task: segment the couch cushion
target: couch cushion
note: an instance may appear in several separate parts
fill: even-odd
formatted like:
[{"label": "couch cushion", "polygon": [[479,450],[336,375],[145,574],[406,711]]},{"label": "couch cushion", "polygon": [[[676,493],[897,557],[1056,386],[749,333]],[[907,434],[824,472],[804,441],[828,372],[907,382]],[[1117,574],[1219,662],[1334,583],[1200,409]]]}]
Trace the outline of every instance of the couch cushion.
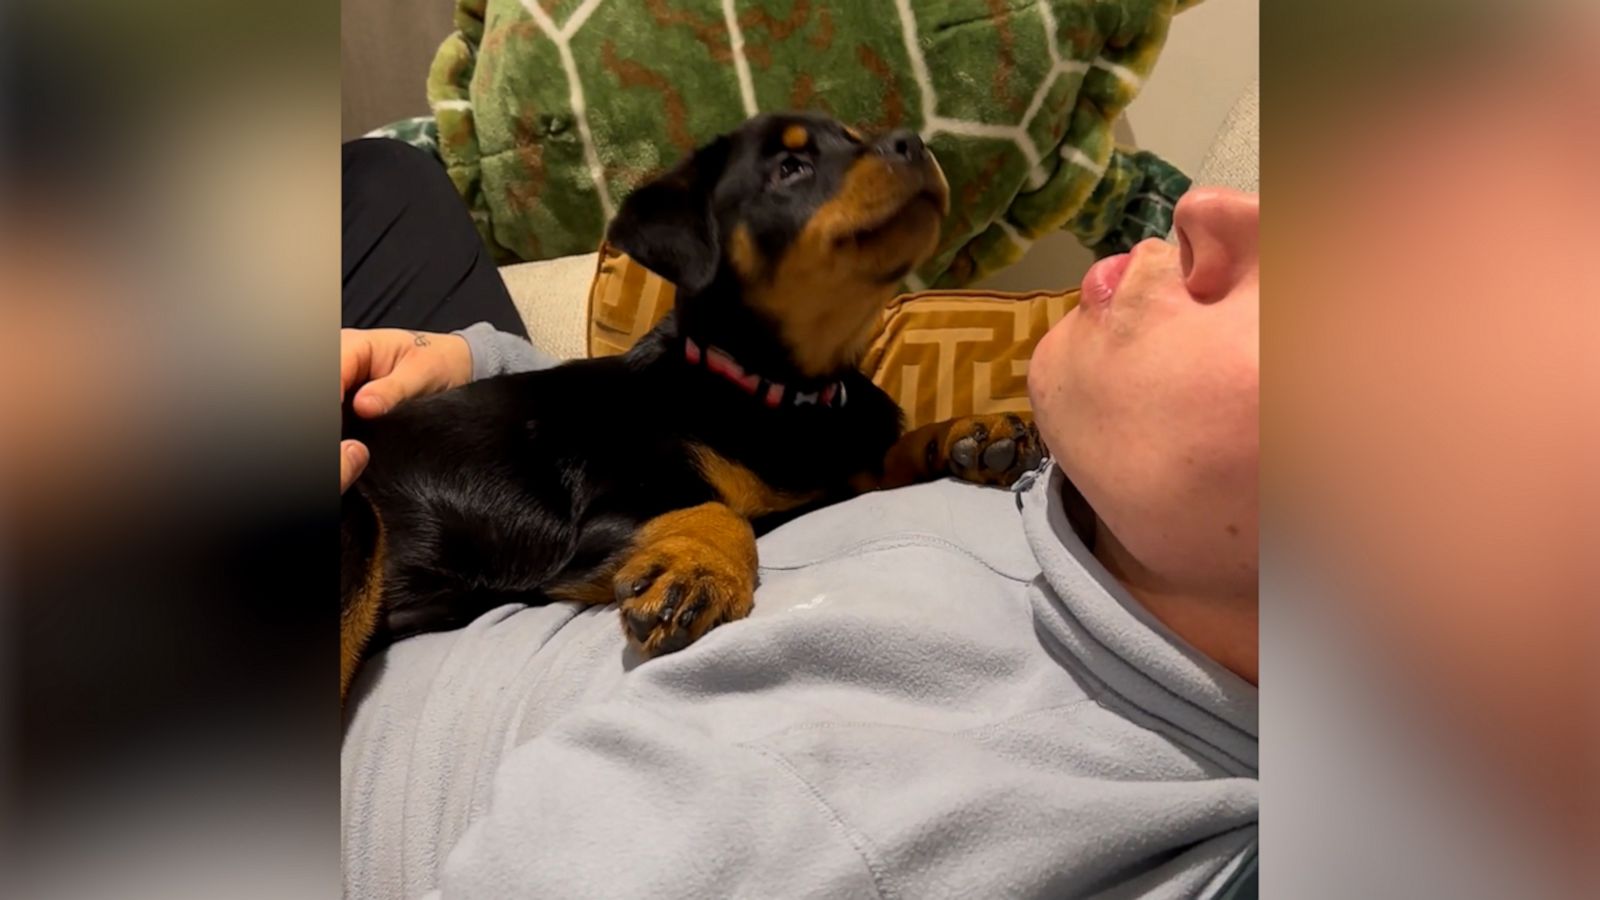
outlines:
[{"label": "couch cushion", "polygon": [[561,359],[579,358],[586,355],[587,305],[585,301],[596,273],[597,254],[592,253],[551,260],[505,266],[499,270],[516,307],[526,326],[532,344]]},{"label": "couch cushion", "polygon": [[1252,82],[1225,119],[1195,178],[1195,184],[1226,186],[1241,191],[1258,193],[1260,189],[1259,157],[1260,109],[1259,82]]}]

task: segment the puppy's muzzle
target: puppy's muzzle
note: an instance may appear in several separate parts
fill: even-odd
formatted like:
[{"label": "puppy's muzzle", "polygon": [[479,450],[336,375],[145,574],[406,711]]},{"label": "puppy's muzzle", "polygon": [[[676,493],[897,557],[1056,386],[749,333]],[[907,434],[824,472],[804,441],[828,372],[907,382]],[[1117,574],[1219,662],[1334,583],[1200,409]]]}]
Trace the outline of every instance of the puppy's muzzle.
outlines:
[{"label": "puppy's muzzle", "polygon": [[948,212],[948,184],[936,159],[916,132],[908,129],[899,129],[880,136],[870,146],[870,151],[884,161],[896,175],[916,183],[913,190],[925,195],[936,203],[942,215]]}]

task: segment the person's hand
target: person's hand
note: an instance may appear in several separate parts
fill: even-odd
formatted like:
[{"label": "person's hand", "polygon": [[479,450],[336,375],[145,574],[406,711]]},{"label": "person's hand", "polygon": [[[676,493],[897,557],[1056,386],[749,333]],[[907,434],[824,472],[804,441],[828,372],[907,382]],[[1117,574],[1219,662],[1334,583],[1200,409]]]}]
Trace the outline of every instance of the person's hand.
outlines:
[{"label": "person's hand", "polygon": [[356,440],[342,440],[341,445],[341,494],[348,489],[364,469],[369,459],[369,452],[365,445]]},{"label": "person's hand", "polygon": [[351,388],[358,388],[351,404],[358,416],[369,418],[384,414],[405,399],[447,390],[468,383],[472,374],[472,359],[468,344],[462,336],[393,329],[347,329],[341,329],[341,403]]},{"label": "person's hand", "polygon": [[[350,404],[357,415],[370,418],[384,414],[404,400],[457,387],[471,380],[472,360],[469,346],[464,338],[451,334],[438,334],[397,329],[341,329],[341,403],[353,388],[356,392]],[[357,478],[368,462],[369,450],[357,440],[341,441],[341,494]]]}]

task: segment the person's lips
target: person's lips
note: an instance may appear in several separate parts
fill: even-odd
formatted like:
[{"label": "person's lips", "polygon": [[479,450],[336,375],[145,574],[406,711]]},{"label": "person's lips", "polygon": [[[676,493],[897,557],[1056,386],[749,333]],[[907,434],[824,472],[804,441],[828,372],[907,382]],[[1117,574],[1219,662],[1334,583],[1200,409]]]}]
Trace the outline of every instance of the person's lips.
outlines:
[{"label": "person's lips", "polygon": [[1103,308],[1109,305],[1131,262],[1131,254],[1124,253],[1107,257],[1098,261],[1086,272],[1081,285],[1081,302],[1096,308]]}]

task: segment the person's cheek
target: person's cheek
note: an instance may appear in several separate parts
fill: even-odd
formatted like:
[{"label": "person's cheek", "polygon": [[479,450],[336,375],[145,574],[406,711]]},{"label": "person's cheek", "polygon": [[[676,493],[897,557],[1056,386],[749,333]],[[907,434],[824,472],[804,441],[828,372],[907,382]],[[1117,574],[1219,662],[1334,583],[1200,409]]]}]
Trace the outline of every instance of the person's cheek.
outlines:
[{"label": "person's cheek", "polygon": [[1069,357],[1067,352],[1068,334],[1074,320],[1074,313],[1069,313],[1039,340],[1029,364],[1027,381],[1029,397],[1035,420],[1047,449],[1054,453],[1064,446],[1062,439],[1063,398]]}]

